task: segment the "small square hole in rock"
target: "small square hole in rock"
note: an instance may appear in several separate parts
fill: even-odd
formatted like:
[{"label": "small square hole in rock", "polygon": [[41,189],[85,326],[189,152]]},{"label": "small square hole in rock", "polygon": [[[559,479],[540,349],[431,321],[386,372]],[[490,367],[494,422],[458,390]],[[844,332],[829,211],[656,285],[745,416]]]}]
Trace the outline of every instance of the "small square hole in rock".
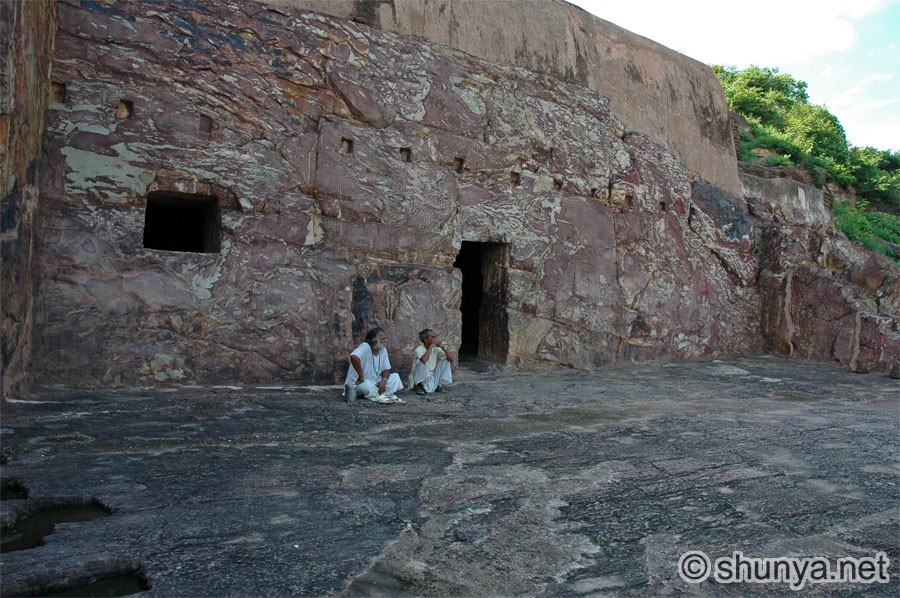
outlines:
[{"label": "small square hole in rock", "polygon": [[206,253],[219,253],[221,243],[221,215],[216,197],[172,192],[152,192],[147,197],[143,242],[145,248],[169,251]]},{"label": "small square hole in rock", "polygon": [[127,119],[132,117],[133,113],[133,103],[132,101],[121,99],[119,103],[117,111],[117,119]]}]

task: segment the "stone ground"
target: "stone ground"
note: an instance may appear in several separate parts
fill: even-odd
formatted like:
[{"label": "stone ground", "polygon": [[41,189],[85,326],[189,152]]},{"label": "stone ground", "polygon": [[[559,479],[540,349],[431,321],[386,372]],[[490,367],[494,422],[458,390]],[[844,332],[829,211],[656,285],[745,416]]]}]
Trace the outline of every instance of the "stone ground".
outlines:
[{"label": "stone ground", "polygon": [[9,597],[118,571],[136,570],[148,580],[148,596],[422,595],[506,596],[794,594],[786,584],[685,583],[678,574],[679,557],[687,550],[702,550],[714,560],[739,550],[748,557],[804,556],[871,557],[883,550],[890,559],[890,584],[808,584],[802,595],[897,595],[900,566],[900,381],[880,375],[854,375],[833,366],[764,357],[694,363],[625,364],[590,374],[571,370],[507,371],[475,366],[461,371],[451,392],[423,399],[405,392],[406,404],[344,403],[336,388],[191,387],[174,390],[44,391],[2,405],[2,479],[27,489],[28,498],[2,501],[3,523],[40,506],[98,501],[113,514],[88,522],[59,524],[42,547],[2,554],[2,594]]}]

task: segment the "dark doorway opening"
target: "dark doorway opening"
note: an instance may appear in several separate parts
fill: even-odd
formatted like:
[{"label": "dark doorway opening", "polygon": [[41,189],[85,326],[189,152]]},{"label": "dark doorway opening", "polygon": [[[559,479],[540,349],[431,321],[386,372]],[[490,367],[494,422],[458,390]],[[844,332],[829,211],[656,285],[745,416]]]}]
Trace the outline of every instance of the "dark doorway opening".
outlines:
[{"label": "dark doorway opening", "polygon": [[221,239],[221,217],[217,198],[213,196],[198,195],[169,192],[151,192],[147,197],[143,238],[144,248],[172,251],[206,253],[216,253],[220,251]]},{"label": "dark doorway opening", "polygon": [[478,353],[479,312],[483,298],[483,277],[481,271],[481,248],[479,243],[468,242],[464,241],[454,265],[462,271],[462,295],[460,308],[462,319],[462,335],[459,353],[461,357],[476,357]]},{"label": "dark doorway opening", "polygon": [[500,243],[476,242],[463,241],[454,266],[462,271],[462,296],[460,309],[462,320],[462,337],[459,352],[461,358],[475,358],[504,363],[507,357],[509,341],[508,334],[506,257],[507,245]]}]

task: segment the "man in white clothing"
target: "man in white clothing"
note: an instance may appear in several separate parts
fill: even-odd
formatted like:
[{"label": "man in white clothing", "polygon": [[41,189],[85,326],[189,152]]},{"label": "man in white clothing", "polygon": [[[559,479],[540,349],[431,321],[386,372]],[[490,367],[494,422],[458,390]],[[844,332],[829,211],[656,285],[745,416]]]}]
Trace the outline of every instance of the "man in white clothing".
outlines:
[{"label": "man in white clothing", "polygon": [[357,395],[376,402],[385,403],[398,403],[403,401],[396,396],[396,392],[403,388],[403,384],[399,374],[391,372],[391,366],[386,345],[386,334],[382,328],[374,328],[368,332],[364,341],[349,356],[350,367],[345,381],[345,385],[356,385]]},{"label": "man in white clothing", "polygon": [[414,388],[416,394],[421,395],[444,391],[443,385],[452,383],[451,364],[453,360],[452,354],[447,351],[432,329],[424,329],[419,334],[421,344],[415,349],[412,370],[410,376],[410,386]]}]

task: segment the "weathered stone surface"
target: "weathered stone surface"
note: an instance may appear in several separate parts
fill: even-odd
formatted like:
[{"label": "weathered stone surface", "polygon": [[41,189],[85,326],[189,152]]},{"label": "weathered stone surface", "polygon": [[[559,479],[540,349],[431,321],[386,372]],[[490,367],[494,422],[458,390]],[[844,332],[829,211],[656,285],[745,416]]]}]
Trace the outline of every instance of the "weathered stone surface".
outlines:
[{"label": "weathered stone surface", "polygon": [[[455,48],[490,62],[518,66],[588,88],[609,98],[610,108],[631,129],[645,133],[667,149],[704,180],[737,196],[741,193],[727,104],[717,78],[708,66],[560,0],[483,1],[479,0],[417,0],[413,2],[338,0],[260,0],[279,10],[301,7],[349,19],[395,33],[420,37],[441,45]],[[466,112],[452,109],[459,100],[452,94],[442,113],[449,119],[464,117]]]},{"label": "weathered stone surface", "polygon": [[[34,261],[25,228],[14,246],[4,237],[4,279],[17,281],[3,297],[6,314],[36,313],[32,381],[84,386],[186,384],[220,381],[335,380],[342,377],[347,353],[370,325],[388,327],[400,371],[421,327],[438,328],[451,345],[460,343],[462,275],[454,265],[463,242],[501,243],[497,304],[484,327],[498,337],[490,357],[516,365],[542,361],[589,369],[616,360],[701,357],[774,350],[839,361],[857,370],[890,371],[894,368],[900,281],[894,265],[852,245],[835,233],[821,192],[791,183],[744,176],[742,197],[710,184],[656,140],[660,135],[627,127],[612,100],[584,86],[548,76],[487,62],[442,45],[369,27],[386,7],[373,5],[354,22],[273,2],[233,4],[224,0],[203,3],[60,3],[54,89],[66,88],[48,112],[43,158],[31,171],[40,181],[39,257]],[[174,252],[145,247],[150,197],[161,193],[172,201],[217,201],[208,219],[222,222],[203,233],[208,253]],[[26,319],[4,316],[4,363],[28,358]],[[617,41],[620,58],[649,50],[626,35]],[[474,19],[472,2],[450,6]],[[829,301],[817,302],[805,294],[828,291]],[[641,68],[658,71],[649,53]],[[40,286],[33,292],[27,277],[34,275]],[[551,13],[562,5],[544,2]]]},{"label": "weathered stone surface", "polygon": [[764,178],[747,174],[740,176],[744,195],[751,196],[758,210],[771,214],[778,221],[797,226],[802,226],[822,232],[833,231],[833,218],[830,207],[826,204],[823,191],[787,178]]},{"label": "weathered stone surface", "polygon": [[[759,351],[758,301],[749,249],[752,227],[717,221],[719,208],[698,198],[695,174],[647,135],[630,133],[598,92],[541,75],[487,63],[455,50],[294,7],[207,2],[202,9],[177,3],[62,3],[55,77],[67,84],[67,100],[49,113],[42,178],[48,207],[41,231],[39,330],[33,378],[43,384],[96,385],[185,384],[223,380],[333,380],[342,377],[347,353],[369,325],[388,327],[400,369],[422,326],[437,328],[452,343],[460,342],[460,275],[452,266],[462,241],[502,242],[508,245],[508,363],[544,360],[587,369],[617,359],[697,357]],[[172,253],[142,247],[146,196],[153,191],[218,197],[222,221],[219,253]]]},{"label": "weathered stone surface", "polygon": [[405,392],[406,404],[343,403],[339,388],[203,387],[173,389],[37,392],[4,405],[1,437],[4,482],[16,481],[29,498],[0,502],[0,523],[44,504],[96,500],[112,509],[109,518],[58,525],[42,547],[4,554],[0,562],[3,595],[24,595],[115,571],[136,570],[146,575],[150,596],[258,596],[395,595],[399,596],[794,595],[786,583],[691,585],[678,576],[678,557],[687,550],[702,550],[713,560],[741,551],[748,557],[873,557],[882,550],[890,560],[889,583],[807,585],[803,595],[895,596],[899,575],[897,379],[852,374],[836,366],[769,357],[710,362],[625,364],[589,374],[554,367],[530,373],[463,370],[450,392],[423,399]]},{"label": "weathered stone surface", "polygon": [[746,203],[716,188],[698,182],[693,185],[692,194],[692,206],[689,221],[690,226],[700,237],[711,252],[718,257],[725,269],[739,280],[740,284],[746,286],[755,282],[757,264],[752,255],[755,227],[753,220],[749,217]]},{"label": "weathered stone surface", "polygon": [[760,288],[762,299],[761,329],[770,349],[783,354],[814,360],[836,360],[853,371],[891,373],[900,360],[900,267],[885,257],[866,250],[850,242],[834,228],[831,212],[826,206],[821,192],[789,179],[763,179],[742,173],[745,193],[761,226]]},{"label": "weathered stone surface", "polygon": [[11,389],[21,393],[25,388],[27,369],[32,349],[35,246],[34,238],[39,202],[35,161],[38,155],[44,123],[44,115],[50,95],[50,76],[57,19],[55,2],[39,1],[30,2],[3,2],[0,6],[0,151],[0,246],[0,319],[0,398],[5,397]]}]

